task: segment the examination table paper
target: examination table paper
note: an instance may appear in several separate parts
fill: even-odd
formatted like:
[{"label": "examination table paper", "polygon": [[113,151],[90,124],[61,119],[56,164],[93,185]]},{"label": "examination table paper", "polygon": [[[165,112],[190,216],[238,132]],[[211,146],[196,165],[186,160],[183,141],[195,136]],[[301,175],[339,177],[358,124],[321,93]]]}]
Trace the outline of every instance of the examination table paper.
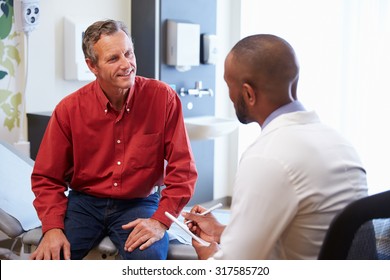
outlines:
[{"label": "examination table paper", "polygon": [[26,231],[40,226],[41,224],[32,203],[33,203],[34,195],[31,189],[31,175],[34,161],[20,154],[10,145],[0,141],[0,208],[18,220],[21,224],[22,228]]}]

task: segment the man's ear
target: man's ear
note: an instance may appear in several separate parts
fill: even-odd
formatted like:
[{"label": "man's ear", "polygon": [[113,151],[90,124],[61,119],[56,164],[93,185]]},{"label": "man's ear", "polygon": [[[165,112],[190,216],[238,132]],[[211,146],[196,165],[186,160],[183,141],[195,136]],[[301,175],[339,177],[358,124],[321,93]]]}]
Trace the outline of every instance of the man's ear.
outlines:
[{"label": "man's ear", "polygon": [[97,69],[95,64],[88,58],[86,58],[85,61],[87,65],[91,72],[95,74],[96,77],[97,74]]},{"label": "man's ear", "polygon": [[251,85],[247,83],[244,83],[242,86],[242,93],[245,101],[248,105],[253,106],[256,102],[256,96],[255,91]]}]

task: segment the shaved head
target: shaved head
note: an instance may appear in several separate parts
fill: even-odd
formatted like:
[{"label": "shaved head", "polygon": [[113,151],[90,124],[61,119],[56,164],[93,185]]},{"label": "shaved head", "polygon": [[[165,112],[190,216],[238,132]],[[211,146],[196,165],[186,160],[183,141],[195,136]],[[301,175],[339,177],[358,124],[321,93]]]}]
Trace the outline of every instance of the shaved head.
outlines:
[{"label": "shaved head", "polygon": [[241,40],[234,46],[225,59],[225,67],[224,78],[229,89],[229,96],[234,105],[238,119],[243,123],[249,123],[255,121],[261,125],[264,121],[274,110],[291,102],[297,99],[296,93],[299,75],[299,67],[294,50],[288,42],[281,38],[270,34],[259,34],[246,37]]},{"label": "shaved head", "polygon": [[[242,83],[246,82],[256,89],[261,90],[268,90],[272,92],[279,89],[288,87],[292,88],[296,86],[299,74],[299,66],[293,49],[289,43],[283,39],[274,35],[264,34],[259,34],[246,37],[237,43],[232,49],[229,55],[233,60],[235,65],[240,68],[239,78]],[[295,95],[295,90],[291,95]]]}]

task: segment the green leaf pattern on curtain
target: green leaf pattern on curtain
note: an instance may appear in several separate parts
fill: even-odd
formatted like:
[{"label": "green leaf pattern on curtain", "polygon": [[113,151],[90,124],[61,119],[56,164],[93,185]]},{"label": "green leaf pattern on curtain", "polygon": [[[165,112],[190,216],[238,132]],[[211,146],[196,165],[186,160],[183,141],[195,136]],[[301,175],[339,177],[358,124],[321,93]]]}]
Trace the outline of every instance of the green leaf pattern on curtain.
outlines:
[{"label": "green leaf pattern on curtain", "polygon": [[[22,94],[19,92],[13,92],[10,88],[10,82],[7,83],[5,79],[15,79],[17,67],[20,65],[21,60],[17,44],[18,40],[13,40],[21,35],[17,32],[11,33],[14,22],[14,13],[13,0],[0,0],[0,83],[1,87],[0,88],[0,109],[5,115],[3,126],[8,128],[9,131],[20,126],[20,114],[18,108],[21,104],[22,98]],[[8,88],[2,88],[4,84]]]}]

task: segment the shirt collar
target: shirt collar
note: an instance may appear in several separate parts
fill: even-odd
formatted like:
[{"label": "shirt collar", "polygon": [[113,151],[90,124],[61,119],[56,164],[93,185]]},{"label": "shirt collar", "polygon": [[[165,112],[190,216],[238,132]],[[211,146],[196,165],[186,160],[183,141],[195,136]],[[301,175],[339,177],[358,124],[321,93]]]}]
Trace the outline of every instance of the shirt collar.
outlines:
[{"label": "shirt collar", "polygon": [[280,107],[271,113],[266,119],[261,127],[263,129],[273,120],[279,116],[284,114],[289,113],[300,111],[306,111],[306,110],[302,104],[302,103],[297,100],[296,100]]},{"label": "shirt collar", "polygon": [[[108,109],[111,107],[108,99],[101,88],[100,85],[96,79],[95,81],[95,88],[97,93],[98,99],[103,108],[104,113],[106,114],[108,113]],[[129,113],[130,109],[130,101],[131,101],[134,94],[135,88],[135,84],[131,87],[124,105],[124,111],[127,113]]]}]

